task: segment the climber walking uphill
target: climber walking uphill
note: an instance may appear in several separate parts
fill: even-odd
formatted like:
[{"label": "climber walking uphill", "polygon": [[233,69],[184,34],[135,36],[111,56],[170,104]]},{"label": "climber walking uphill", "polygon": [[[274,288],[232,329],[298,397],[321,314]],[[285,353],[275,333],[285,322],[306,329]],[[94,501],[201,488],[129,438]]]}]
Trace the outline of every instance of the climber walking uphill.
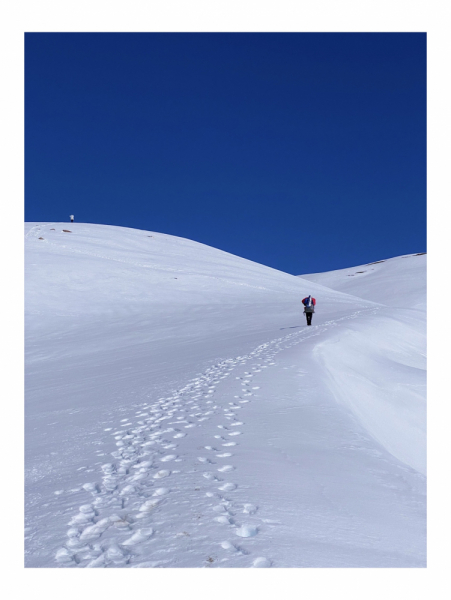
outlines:
[{"label": "climber walking uphill", "polygon": [[302,302],[304,305],[304,314],[306,315],[307,325],[309,326],[311,325],[312,315],[315,311],[314,312],[314,308],[316,304],[316,300],[310,294],[309,296],[303,299]]}]

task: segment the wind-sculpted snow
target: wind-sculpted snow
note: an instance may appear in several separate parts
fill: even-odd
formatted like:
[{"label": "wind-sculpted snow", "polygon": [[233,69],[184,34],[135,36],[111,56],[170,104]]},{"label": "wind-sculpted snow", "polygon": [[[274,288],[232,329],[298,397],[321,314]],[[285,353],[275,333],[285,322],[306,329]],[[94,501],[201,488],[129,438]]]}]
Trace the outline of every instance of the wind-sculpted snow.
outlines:
[{"label": "wind-sculpted snow", "polygon": [[[151,232],[95,225],[54,223],[26,225],[26,566],[34,567],[99,568],[206,567],[425,567],[425,455],[424,322],[419,311],[401,307],[390,313],[363,289],[360,298],[264,267],[188,240]],[[306,327],[299,301],[309,292],[318,299],[312,327]]]},{"label": "wind-sculpted snow", "polygon": [[377,320],[364,318],[349,323],[344,331],[336,332],[341,351],[337,353],[333,338],[316,346],[315,355],[319,358],[330,383],[331,391],[339,401],[351,409],[368,431],[387,449],[395,456],[421,473],[426,474],[426,354],[425,315],[421,314],[412,318],[408,311],[395,309],[388,313],[381,308]]},{"label": "wind-sculpted snow", "polygon": [[[368,431],[393,454],[422,473],[426,472],[426,254],[415,254],[380,261],[359,267],[319,274],[307,275],[306,279],[386,305],[378,311],[378,320],[363,318],[350,322],[344,331],[337,332],[338,339],[331,339],[319,344],[315,350],[317,356],[322,363],[333,393],[339,401],[351,409]],[[341,351],[335,351],[337,341]]]}]

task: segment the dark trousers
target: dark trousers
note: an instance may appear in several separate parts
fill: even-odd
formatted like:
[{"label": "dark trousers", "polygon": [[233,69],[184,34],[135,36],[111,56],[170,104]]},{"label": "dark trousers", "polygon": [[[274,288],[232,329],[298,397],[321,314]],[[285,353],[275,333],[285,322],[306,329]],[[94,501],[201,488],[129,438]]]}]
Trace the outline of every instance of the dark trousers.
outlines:
[{"label": "dark trousers", "polygon": [[312,317],[313,312],[305,312],[307,323],[308,326],[311,325]]}]

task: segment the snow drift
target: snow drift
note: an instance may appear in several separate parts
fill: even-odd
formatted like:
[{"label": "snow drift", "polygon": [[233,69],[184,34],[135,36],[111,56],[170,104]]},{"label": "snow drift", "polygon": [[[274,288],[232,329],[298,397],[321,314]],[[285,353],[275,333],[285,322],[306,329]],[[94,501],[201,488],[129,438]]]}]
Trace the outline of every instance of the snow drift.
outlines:
[{"label": "snow drift", "polygon": [[[426,254],[416,254],[376,262],[368,265],[321,274],[305,275],[306,279],[383,304],[376,320],[364,317],[350,323],[337,334],[338,339],[321,342],[315,350],[325,369],[336,397],[350,408],[370,432],[393,454],[422,473],[426,472]],[[335,342],[339,343],[339,353],[334,346]]]}]

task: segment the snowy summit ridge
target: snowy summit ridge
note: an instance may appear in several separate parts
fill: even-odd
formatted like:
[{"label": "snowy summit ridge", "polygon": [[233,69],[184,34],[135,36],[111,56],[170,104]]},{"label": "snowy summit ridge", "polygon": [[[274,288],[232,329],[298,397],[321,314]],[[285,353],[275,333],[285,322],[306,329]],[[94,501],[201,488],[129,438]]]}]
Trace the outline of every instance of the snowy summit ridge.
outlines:
[{"label": "snowy summit ridge", "polygon": [[[26,308],[26,567],[421,567],[426,565],[425,314],[426,255],[412,255],[339,271],[296,277],[192,241],[155,232],[80,223],[26,223],[25,228]],[[306,326],[300,300],[311,293],[318,301],[311,328]]]}]

